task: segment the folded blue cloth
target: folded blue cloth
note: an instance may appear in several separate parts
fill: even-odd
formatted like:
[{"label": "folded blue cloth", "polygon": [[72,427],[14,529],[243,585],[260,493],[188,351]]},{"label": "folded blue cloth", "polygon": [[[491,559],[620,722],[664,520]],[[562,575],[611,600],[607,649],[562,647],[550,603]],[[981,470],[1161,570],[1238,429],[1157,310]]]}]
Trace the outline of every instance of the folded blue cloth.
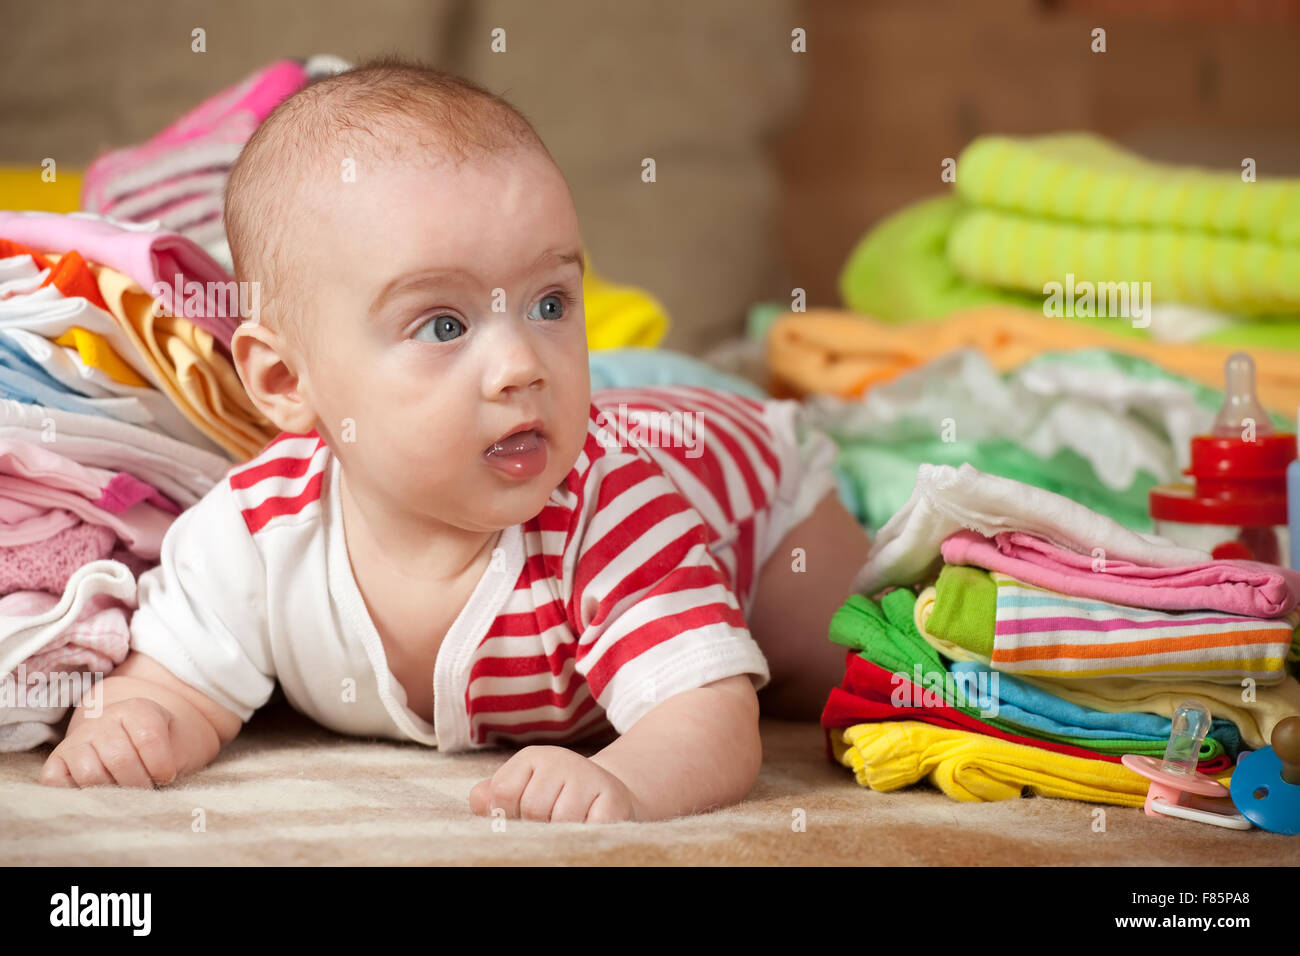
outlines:
[{"label": "folded blue cloth", "polygon": [[727,390],[758,400],[769,398],[765,391],[748,380],[722,371],[700,360],[683,353],[668,349],[639,347],[594,350],[589,353],[592,392],[602,388],[662,385],[686,385]]},{"label": "folded blue cloth", "polygon": [[153,417],[137,398],[130,396],[118,396],[91,398],[54,378],[16,343],[0,332],[0,398],[27,404],[35,404],[70,412],[114,419],[122,422],[149,427],[153,425]]},{"label": "folded blue cloth", "polygon": [[27,353],[23,347],[9,337],[4,331],[0,329],[0,367],[14,371],[31,379],[38,384],[54,392],[89,397],[78,390],[72,389],[49,374],[45,368]]},{"label": "folded blue cloth", "polygon": [[[996,673],[997,717],[1030,731],[1040,731],[1071,736],[1101,739],[1131,738],[1145,740],[1167,740],[1171,730],[1172,720],[1155,714],[1132,712],[1109,713],[1077,705],[980,662],[951,661],[949,668],[959,688],[968,699],[975,699],[994,689],[994,684],[988,675]],[[1224,718],[1215,718],[1208,733],[1222,744],[1228,756],[1235,759],[1242,746],[1240,734],[1234,723]]]},{"label": "folded blue cloth", "polygon": [[98,408],[86,398],[67,390],[58,382],[53,387],[37,378],[44,372],[33,372],[3,349],[0,349],[0,396],[24,403],[38,404],[63,410],[111,418],[106,411]]}]

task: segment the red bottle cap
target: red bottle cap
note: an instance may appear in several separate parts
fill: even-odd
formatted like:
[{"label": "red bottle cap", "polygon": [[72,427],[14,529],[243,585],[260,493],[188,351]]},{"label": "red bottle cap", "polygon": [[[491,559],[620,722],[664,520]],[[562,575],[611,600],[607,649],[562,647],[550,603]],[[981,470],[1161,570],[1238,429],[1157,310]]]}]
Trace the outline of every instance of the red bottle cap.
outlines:
[{"label": "red bottle cap", "polygon": [[1192,465],[1183,472],[1193,476],[1195,483],[1176,483],[1153,488],[1149,493],[1149,506],[1152,519],[1206,525],[1255,526],[1285,525],[1287,521],[1286,468],[1297,456],[1296,436],[1288,432],[1255,437],[1255,441],[1245,441],[1238,437],[1204,435],[1193,437],[1191,447]]}]

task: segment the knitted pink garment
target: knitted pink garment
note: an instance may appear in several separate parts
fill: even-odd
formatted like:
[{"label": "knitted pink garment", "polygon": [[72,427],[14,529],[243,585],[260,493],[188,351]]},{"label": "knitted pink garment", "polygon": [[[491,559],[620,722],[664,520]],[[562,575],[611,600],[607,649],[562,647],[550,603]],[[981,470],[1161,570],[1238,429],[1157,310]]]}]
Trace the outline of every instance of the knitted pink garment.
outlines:
[{"label": "knitted pink garment", "polygon": [[0,547],[0,595],[23,590],[46,591],[58,596],[62,594],[71,575],[85,563],[110,557],[118,540],[113,530],[105,526],[80,521],[41,541],[17,546]]}]

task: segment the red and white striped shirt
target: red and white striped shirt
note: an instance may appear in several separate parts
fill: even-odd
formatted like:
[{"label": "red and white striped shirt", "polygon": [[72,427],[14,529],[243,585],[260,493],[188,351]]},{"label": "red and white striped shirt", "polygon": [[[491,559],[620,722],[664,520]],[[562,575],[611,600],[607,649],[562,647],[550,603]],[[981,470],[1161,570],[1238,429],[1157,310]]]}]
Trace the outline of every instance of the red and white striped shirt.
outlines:
[{"label": "red and white striped shirt", "polygon": [[450,751],[498,745],[574,742],[623,734],[650,709],[677,693],[744,672],[760,690],[770,680],[767,663],[745,624],[758,572],[784,528],[774,525],[791,494],[787,480],[799,467],[790,425],[798,403],[754,400],[729,392],[686,386],[604,389],[592,394],[586,446],[538,516],[502,531],[498,547],[470,599],[443,638],[434,669],[434,714],[419,714],[406,707],[406,693],[387,666],[383,646],[350,570],[337,493],[338,463],[318,433],[282,434],[174,521],[163,542],[161,564],[141,577],[131,645],[246,720],[271,697],[277,679],[292,706],[338,732],[415,740]]}]

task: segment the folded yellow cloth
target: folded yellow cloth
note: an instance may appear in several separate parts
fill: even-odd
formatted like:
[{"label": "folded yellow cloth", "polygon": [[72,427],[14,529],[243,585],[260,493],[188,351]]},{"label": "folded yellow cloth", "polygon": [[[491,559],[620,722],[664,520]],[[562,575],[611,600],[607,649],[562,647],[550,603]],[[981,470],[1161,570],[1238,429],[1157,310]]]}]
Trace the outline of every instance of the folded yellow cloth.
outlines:
[{"label": "folded yellow cloth", "polygon": [[669,327],[669,320],[665,309],[653,296],[641,289],[612,283],[596,274],[592,269],[588,258],[583,280],[583,294],[588,343],[589,349],[594,350],[628,347],[654,347],[662,340]]},{"label": "folded yellow cloth", "polygon": [[134,388],[151,387],[150,383],[138,374],[114,349],[111,343],[100,334],[77,326],[73,326],[51,340],[57,344],[75,349],[85,364],[101,370],[117,383]]},{"label": "folded yellow cloth", "polygon": [[[1045,352],[1103,348],[1140,357],[1218,390],[1224,387],[1224,363],[1235,348],[1201,343],[1169,343],[1118,335],[1085,324],[1011,306],[986,306],[959,312],[941,320],[901,323],[881,322],[850,311],[823,309],[783,314],[772,323],[767,338],[767,363],[777,391],[784,395],[823,393],[845,398],[856,398],[869,389],[954,348],[970,346],[978,348],[998,372],[1007,372]],[[1292,352],[1258,349],[1251,353],[1256,365],[1257,393],[1267,408],[1290,417],[1300,403],[1300,362]]]},{"label": "folded yellow cloth", "polygon": [[877,791],[897,790],[926,778],[948,796],[964,802],[995,801],[1021,797],[1025,787],[1037,795],[1135,807],[1144,805],[1149,781],[1120,763],[1066,755],[973,732],[940,727],[917,720],[863,723],[831,732],[832,750],[837,760],[854,771],[858,783]]},{"label": "folded yellow cloth", "polygon": [[[1052,679],[1015,675],[1018,679],[1075,704],[1108,713],[1141,712],[1172,718],[1178,706],[1189,697],[1200,700],[1210,709],[1212,716],[1230,720],[1237,726],[1244,744],[1253,750],[1267,745],[1276,724],[1287,717],[1300,714],[1300,682],[1293,676],[1274,686],[1254,686],[1255,701],[1247,703],[1242,700],[1243,687],[1198,681],[1157,681],[1122,678]],[[936,588],[928,587],[919,593],[914,606],[914,621],[923,639],[944,656],[958,661],[977,661],[991,666],[989,658],[978,655],[929,633],[926,628],[935,600]]]},{"label": "folded yellow cloth", "polygon": [[181,316],[154,316],[152,297],[130,277],[106,266],[90,263],[101,293],[116,321],[130,340],[140,360],[145,361],[160,383],[160,388],[194,426],[239,461],[248,460],[280,432],[253,404],[228,357],[217,351],[212,334]]}]

